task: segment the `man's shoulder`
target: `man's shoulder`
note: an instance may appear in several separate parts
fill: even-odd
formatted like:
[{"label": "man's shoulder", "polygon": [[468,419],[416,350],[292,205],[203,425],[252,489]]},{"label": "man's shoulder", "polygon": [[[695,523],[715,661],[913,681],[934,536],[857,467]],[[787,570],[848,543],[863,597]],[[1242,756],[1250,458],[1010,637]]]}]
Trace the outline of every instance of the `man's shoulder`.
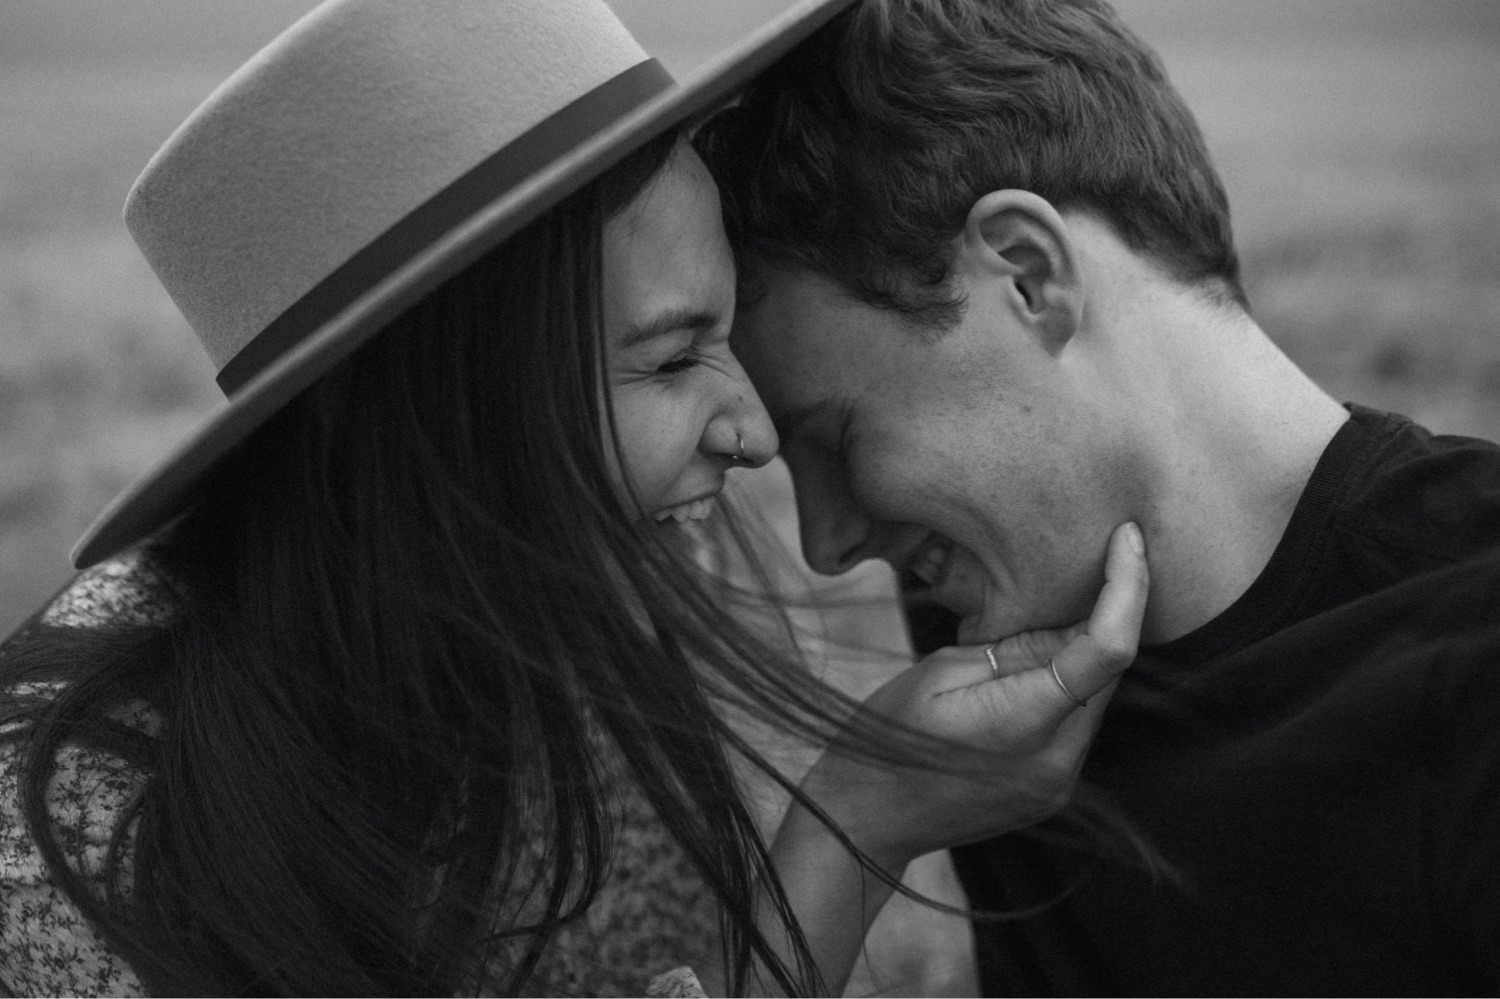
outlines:
[{"label": "man's shoulder", "polygon": [[[1500,549],[1491,549],[1458,561],[1395,578],[1297,617],[1210,661],[1182,665],[1171,660],[1159,661],[1149,652],[1137,668],[1146,677],[1145,709],[1176,711],[1183,705],[1243,722],[1256,730],[1271,731],[1293,719],[1323,718],[1329,731],[1380,731],[1383,746],[1416,733],[1441,731],[1451,726],[1441,718],[1454,710],[1494,718],[1500,711],[1500,587]],[[1151,693],[1163,684],[1176,693],[1165,703]],[[1461,703],[1448,692],[1466,691]],[[1126,700],[1134,704],[1135,691],[1127,691]]]},{"label": "man's shoulder", "polygon": [[1363,430],[1367,442],[1362,459],[1346,478],[1337,523],[1340,530],[1360,537],[1367,543],[1429,559],[1432,566],[1461,563],[1500,547],[1500,444],[1474,437],[1437,434],[1405,418],[1360,407],[1351,407],[1354,422]]},{"label": "man's shoulder", "polygon": [[1455,686],[1486,690],[1487,711],[1500,710],[1500,591],[1500,548],[1491,548],[1399,580],[1309,616],[1262,638],[1237,654],[1237,658],[1288,663],[1291,673],[1307,672],[1333,682],[1369,686],[1372,693],[1405,691],[1396,698],[1410,700],[1403,710],[1417,709],[1432,691]]}]

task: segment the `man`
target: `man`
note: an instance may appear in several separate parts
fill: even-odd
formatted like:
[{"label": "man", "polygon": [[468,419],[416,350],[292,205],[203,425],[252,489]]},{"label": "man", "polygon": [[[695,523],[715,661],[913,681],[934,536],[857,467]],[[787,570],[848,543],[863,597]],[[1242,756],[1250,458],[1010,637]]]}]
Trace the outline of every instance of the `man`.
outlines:
[{"label": "man", "polygon": [[1143,526],[1154,580],[1139,656],[1110,703],[1083,775],[1167,863],[1153,875],[1040,829],[956,847],[954,861],[974,909],[1037,915],[975,925],[982,988],[990,994],[1495,994],[1500,969],[1500,448],[1475,440],[1434,437],[1401,418],[1337,404],[1272,345],[1248,315],[1224,195],[1192,118],[1151,54],[1100,0],[864,0],[772,70],[699,136],[719,183],[745,283],[734,344],[773,415],[796,483],[805,553],[816,570],[837,574],[870,557],[889,561],[916,595],[957,615],[957,640],[970,644],[1081,619],[1098,587],[1107,532],[1128,519]]}]

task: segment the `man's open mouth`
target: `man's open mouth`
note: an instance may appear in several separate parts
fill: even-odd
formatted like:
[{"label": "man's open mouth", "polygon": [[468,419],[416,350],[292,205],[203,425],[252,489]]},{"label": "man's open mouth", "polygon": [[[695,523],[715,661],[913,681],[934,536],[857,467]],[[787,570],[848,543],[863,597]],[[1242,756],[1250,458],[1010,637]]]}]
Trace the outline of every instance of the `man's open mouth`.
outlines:
[{"label": "man's open mouth", "polygon": [[910,593],[923,593],[941,585],[951,564],[954,545],[953,540],[934,532],[908,559],[902,571],[900,580],[902,591]]}]

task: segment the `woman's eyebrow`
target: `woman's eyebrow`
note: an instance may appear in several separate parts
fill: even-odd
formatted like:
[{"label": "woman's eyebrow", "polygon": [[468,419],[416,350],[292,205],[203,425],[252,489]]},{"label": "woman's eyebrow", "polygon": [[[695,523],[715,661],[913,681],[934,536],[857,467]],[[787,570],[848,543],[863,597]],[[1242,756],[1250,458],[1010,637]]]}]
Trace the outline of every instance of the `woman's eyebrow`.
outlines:
[{"label": "woman's eyebrow", "polygon": [[652,318],[630,326],[619,342],[618,349],[626,350],[653,339],[682,330],[686,330],[694,333],[711,328],[720,321],[720,315],[710,311],[685,307],[680,307],[667,310]]}]

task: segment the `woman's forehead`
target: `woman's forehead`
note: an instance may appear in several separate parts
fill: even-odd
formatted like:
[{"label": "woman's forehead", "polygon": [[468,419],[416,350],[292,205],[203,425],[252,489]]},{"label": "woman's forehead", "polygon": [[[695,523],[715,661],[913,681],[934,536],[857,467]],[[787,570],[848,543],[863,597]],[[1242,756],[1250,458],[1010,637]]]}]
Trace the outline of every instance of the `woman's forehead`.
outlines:
[{"label": "woman's forehead", "polygon": [[605,322],[613,342],[638,339],[675,321],[679,326],[695,317],[718,316],[732,309],[735,279],[732,255],[722,225],[717,188],[694,152],[685,148],[675,153],[633,201],[605,224],[602,241]]}]

